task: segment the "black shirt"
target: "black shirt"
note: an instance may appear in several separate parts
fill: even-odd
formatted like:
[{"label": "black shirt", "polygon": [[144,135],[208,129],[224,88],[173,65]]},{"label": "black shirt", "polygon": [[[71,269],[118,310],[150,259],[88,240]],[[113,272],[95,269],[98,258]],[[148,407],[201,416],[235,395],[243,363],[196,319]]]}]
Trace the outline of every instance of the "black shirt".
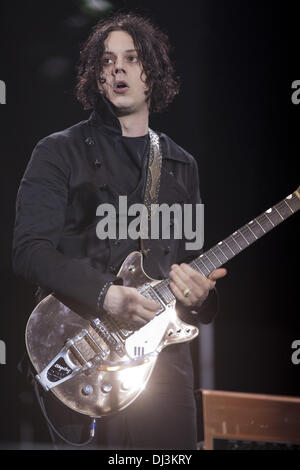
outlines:
[{"label": "black shirt", "polygon": [[148,158],[149,142],[149,134],[139,137],[130,137],[120,136],[115,142],[115,151],[105,156],[105,165],[107,176],[107,181],[110,187],[114,189],[119,195],[126,195],[128,196],[134,192],[142,178],[142,170],[144,165]]}]

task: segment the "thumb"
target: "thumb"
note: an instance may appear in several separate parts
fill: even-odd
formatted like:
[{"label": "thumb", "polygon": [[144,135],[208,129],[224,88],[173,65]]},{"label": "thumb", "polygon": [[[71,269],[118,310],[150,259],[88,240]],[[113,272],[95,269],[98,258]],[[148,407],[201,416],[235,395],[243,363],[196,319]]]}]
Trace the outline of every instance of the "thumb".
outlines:
[{"label": "thumb", "polygon": [[224,268],[217,268],[219,269],[215,269],[208,277],[211,281],[215,281],[226,276],[227,274],[227,270]]}]

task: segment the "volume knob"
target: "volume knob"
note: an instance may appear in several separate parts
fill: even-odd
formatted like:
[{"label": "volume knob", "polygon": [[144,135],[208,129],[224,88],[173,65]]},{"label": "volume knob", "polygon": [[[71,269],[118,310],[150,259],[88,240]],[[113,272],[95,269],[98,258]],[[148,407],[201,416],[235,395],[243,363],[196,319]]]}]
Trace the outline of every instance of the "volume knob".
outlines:
[{"label": "volume knob", "polygon": [[90,385],[85,385],[82,389],[82,394],[86,396],[91,395],[93,392],[93,387]]},{"label": "volume knob", "polygon": [[104,383],[101,387],[102,392],[105,393],[109,393],[112,389],[112,385],[107,383]]}]

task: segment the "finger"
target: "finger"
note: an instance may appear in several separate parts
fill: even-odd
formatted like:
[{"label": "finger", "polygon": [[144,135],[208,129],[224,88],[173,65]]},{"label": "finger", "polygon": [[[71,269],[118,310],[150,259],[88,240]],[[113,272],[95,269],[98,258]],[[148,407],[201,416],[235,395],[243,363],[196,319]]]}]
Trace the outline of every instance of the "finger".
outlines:
[{"label": "finger", "polygon": [[188,265],[183,263],[175,271],[177,274],[190,289],[194,292],[199,292],[199,287],[201,292],[202,291],[214,288],[214,283],[206,278]]},{"label": "finger", "polygon": [[203,275],[199,273],[188,265],[184,263],[180,265],[181,270],[180,271],[180,275],[184,274],[184,275],[188,276],[188,281],[187,283],[190,289],[192,294],[189,298],[192,302],[192,304],[199,303],[201,300],[201,304],[205,300],[210,290],[214,289],[215,282],[207,278]]},{"label": "finger", "polygon": [[146,309],[155,312],[159,309],[160,309],[160,304],[156,301],[152,299],[150,299],[139,293],[136,288],[130,287],[128,287],[128,294],[127,296],[128,300],[134,304],[140,304]]},{"label": "finger", "polygon": [[138,293],[138,295],[137,302],[145,309],[151,312],[155,312],[160,309],[160,304],[157,302],[151,299],[146,298],[146,297],[141,294]]},{"label": "finger", "polygon": [[124,311],[123,315],[126,320],[130,322],[132,322],[132,321],[139,326],[143,326],[153,319],[155,317],[155,313],[148,310],[144,308],[139,304],[133,304],[126,313]]},{"label": "finger", "polygon": [[194,282],[198,287],[201,286],[205,289],[209,289],[210,290],[214,288],[215,284],[215,280],[214,278],[212,279],[210,274],[209,277],[206,277],[200,273],[199,273],[188,265],[184,263],[183,262],[180,266],[183,271],[184,272],[188,275],[190,276],[192,282]]},{"label": "finger", "polygon": [[173,293],[177,299],[178,300],[182,303],[186,305],[188,305],[192,303],[190,299],[190,296],[189,298],[185,297],[182,290],[173,282],[171,282],[170,285],[170,287]]},{"label": "finger", "polygon": [[155,316],[155,312],[149,310],[144,308],[140,305],[141,306],[138,306],[136,314],[142,318],[143,319],[147,321],[147,322],[152,320]]},{"label": "finger", "polygon": [[[188,271],[188,274],[183,270],[180,264],[180,268],[175,266],[173,270],[170,274],[170,278],[174,281],[175,285],[180,289],[181,293],[184,297],[184,304],[189,306],[198,302],[203,298],[207,296],[209,289],[213,287],[214,284],[206,279],[201,275],[196,272],[196,279],[192,280],[192,276],[194,277],[194,271],[191,267]],[[188,296],[188,301],[184,293],[187,288],[190,292]]]},{"label": "finger", "polygon": [[189,283],[189,279],[188,276],[184,275],[180,275],[180,268],[178,267],[172,270],[171,270],[169,275],[174,284],[175,284],[183,293],[185,289],[190,288],[188,287]]},{"label": "finger", "polygon": [[[173,265],[173,269],[170,273],[170,278],[174,280],[170,285],[171,289],[176,297],[180,301],[187,306],[199,305],[199,301],[203,302],[207,296],[209,291],[214,287],[215,281],[208,279],[201,274],[197,272],[189,266],[183,263],[183,264],[179,266]],[[190,293],[187,298],[184,294],[184,290],[183,286],[188,286]]]},{"label": "finger", "polygon": [[222,278],[227,275],[227,270],[224,268],[220,268],[215,270],[209,275],[209,279],[213,281],[217,281],[217,280]]},{"label": "finger", "polygon": [[192,280],[198,284],[199,282],[202,283],[206,283],[206,282],[208,278],[194,269],[189,266],[188,264],[182,263],[180,266],[181,270],[192,279]]},{"label": "finger", "polygon": [[146,325],[148,322],[144,319],[137,315],[133,314],[129,317],[127,317],[127,321],[129,321],[132,328],[140,328]]},{"label": "finger", "polygon": [[139,324],[139,326],[143,326],[153,319],[155,317],[155,313],[145,309],[140,305],[135,305],[134,307],[128,315],[129,320]]}]

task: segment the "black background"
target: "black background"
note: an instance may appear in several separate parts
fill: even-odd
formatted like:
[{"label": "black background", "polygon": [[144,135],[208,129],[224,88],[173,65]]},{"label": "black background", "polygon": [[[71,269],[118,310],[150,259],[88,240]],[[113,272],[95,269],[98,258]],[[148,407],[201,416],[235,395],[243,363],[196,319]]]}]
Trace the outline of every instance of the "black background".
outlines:
[{"label": "black background", "polygon": [[[297,44],[297,15],[292,2],[248,0],[153,1],[111,1],[116,8],[126,7],[148,15],[168,34],[174,47],[173,56],[182,83],[181,92],[167,112],[152,116],[150,127],[163,131],[196,157],[199,165],[201,192],[205,205],[205,244],[208,248],[295,190],[299,184],[298,169],[298,127],[300,108],[291,103],[291,83],[299,78]],[[81,8],[84,1],[50,1],[27,0],[20,2],[1,1],[1,45],[0,78],[6,82],[8,104],[0,106],[1,132],[1,290],[0,339],[5,341],[7,349],[6,365],[0,365],[0,441],[20,441],[25,434],[23,405],[32,414],[32,397],[25,390],[16,368],[24,348],[24,332],[27,319],[34,306],[34,288],[12,274],[11,249],[15,199],[19,183],[34,146],[43,137],[87,118],[74,97],[75,73],[80,47],[100,15],[92,15]],[[215,322],[215,388],[221,390],[300,396],[300,365],[291,364],[292,342],[300,337],[300,326],[298,300],[299,214],[293,216],[228,264],[228,276],[217,283],[221,299],[221,310]]]}]

